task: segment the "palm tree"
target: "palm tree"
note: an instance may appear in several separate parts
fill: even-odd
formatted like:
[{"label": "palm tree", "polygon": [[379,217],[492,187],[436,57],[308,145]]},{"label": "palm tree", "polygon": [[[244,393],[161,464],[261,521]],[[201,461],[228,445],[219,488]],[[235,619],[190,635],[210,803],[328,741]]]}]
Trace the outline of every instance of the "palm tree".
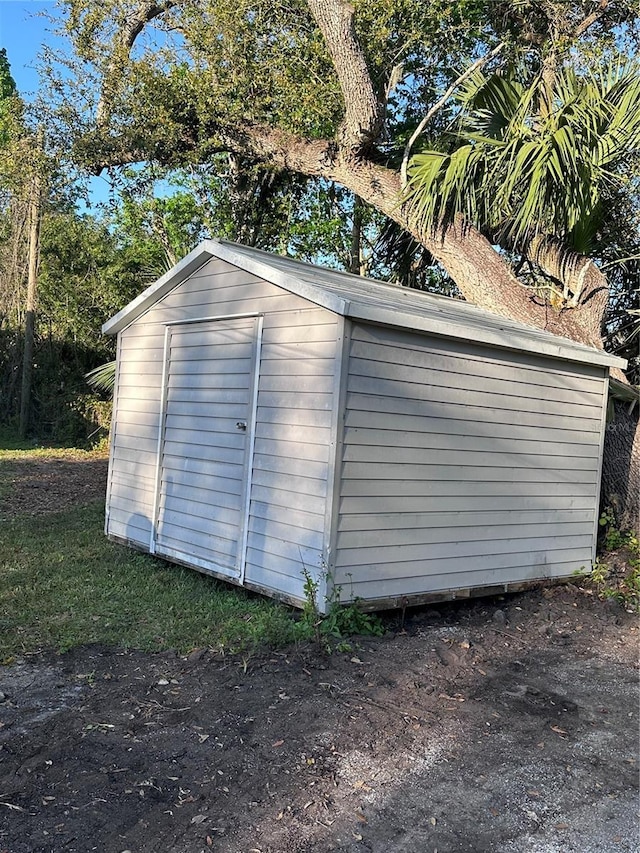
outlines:
[{"label": "palm tree", "polygon": [[459,216],[490,233],[496,241],[508,248],[530,253],[539,238],[551,236],[581,254],[591,254],[597,247],[597,231],[606,213],[606,200],[625,188],[630,193],[639,190],[637,174],[632,174],[633,157],[640,153],[640,64],[632,63],[611,65],[602,75],[580,74],[570,68],[557,71],[550,91],[541,74],[524,84],[513,69],[486,77],[481,71],[471,76],[459,93],[460,114],[451,134],[449,150],[428,150],[414,156],[410,166],[408,192],[422,220],[444,226]]},{"label": "palm tree", "polygon": [[[598,274],[606,293],[607,281],[594,262],[607,269],[618,263],[619,281],[625,294],[625,308],[633,307],[633,281],[639,268],[640,168],[640,63],[618,61],[599,73],[559,67],[550,76],[545,70],[527,79],[514,68],[487,76],[478,70],[459,89],[457,116],[441,150],[425,150],[411,158],[406,193],[423,224],[437,231],[455,221],[474,225],[516,260],[522,282],[560,311],[582,306],[584,273]],[[616,453],[632,461],[628,483],[612,485],[622,509],[620,519],[626,525],[637,524],[640,440],[635,422],[616,432],[627,437],[629,445]],[[627,310],[627,321],[610,323],[611,338],[625,328],[627,344],[634,334],[635,314]],[[626,397],[619,382],[614,388],[614,396]],[[618,418],[629,418],[628,400]]]},{"label": "palm tree", "polygon": [[96,390],[111,395],[115,385],[116,361],[114,360],[102,364],[85,374],[85,378],[89,385]]}]

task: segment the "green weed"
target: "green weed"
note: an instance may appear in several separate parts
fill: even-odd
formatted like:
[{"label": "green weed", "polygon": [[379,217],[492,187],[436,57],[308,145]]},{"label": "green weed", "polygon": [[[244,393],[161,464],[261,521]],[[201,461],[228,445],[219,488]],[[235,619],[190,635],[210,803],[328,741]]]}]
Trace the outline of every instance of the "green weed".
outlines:
[{"label": "green weed", "polygon": [[604,530],[603,554],[597,558],[593,565],[592,570],[586,577],[587,582],[592,585],[601,598],[616,600],[629,611],[640,612],[640,543],[637,535],[630,531],[621,531],[616,526],[613,511],[605,509],[598,522]]},{"label": "green weed", "polygon": [[334,651],[348,651],[352,648],[347,638],[356,635],[383,636],[385,629],[381,619],[376,615],[363,612],[358,606],[358,601],[345,605],[340,603],[340,587],[334,587],[328,602],[329,606],[326,614],[321,614],[317,605],[317,597],[319,584],[306,569],[303,573],[305,581],[304,585],[305,601],[301,617],[297,625],[297,634],[299,639],[312,640],[327,653]]}]

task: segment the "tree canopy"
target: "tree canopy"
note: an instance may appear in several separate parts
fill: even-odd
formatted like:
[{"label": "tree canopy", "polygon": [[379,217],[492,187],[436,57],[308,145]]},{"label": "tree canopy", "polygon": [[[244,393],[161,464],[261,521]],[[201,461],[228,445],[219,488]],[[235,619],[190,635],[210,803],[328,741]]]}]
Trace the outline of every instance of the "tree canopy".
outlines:
[{"label": "tree canopy", "polygon": [[[504,69],[519,67],[524,88],[537,78],[551,91],[595,56],[605,63],[624,45],[638,47],[637,4],[626,0],[509,0],[488,4],[479,0],[416,2],[412,0],[298,0],[285,4],[256,0],[185,1],[65,0],[63,26],[75,50],[66,72],[73,88],[65,93],[64,74],[53,75],[59,116],[64,127],[73,129],[74,154],[93,170],[144,161],[179,167],[227,162],[231,156],[244,175],[257,168],[341,185],[397,225],[446,269],[465,297],[494,311],[598,345],[606,298],[607,280],[584,254],[576,251],[569,266],[561,262],[556,251],[538,251],[534,260],[543,272],[559,281],[563,292],[565,269],[582,281],[579,304],[550,305],[524,286],[507,253],[495,251],[494,236],[472,217],[454,218],[437,230],[423,220],[417,205],[401,196],[400,166],[409,140],[421,119],[467,68],[491,54],[483,73],[506,80]],[[446,134],[459,115],[459,104],[449,99],[432,113],[427,138],[446,146]]]}]

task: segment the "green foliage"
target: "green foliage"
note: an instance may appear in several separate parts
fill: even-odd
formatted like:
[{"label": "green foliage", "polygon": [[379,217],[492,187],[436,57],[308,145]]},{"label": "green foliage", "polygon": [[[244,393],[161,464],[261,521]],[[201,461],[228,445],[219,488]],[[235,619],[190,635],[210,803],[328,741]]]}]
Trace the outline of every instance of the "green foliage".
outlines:
[{"label": "green foliage", "polygon": [[[9,61],[7,55],[6,48],[1,48],[0,53],[0,149],[6,149],[20,134],[22,123],[23,106],[17,91],[16,85],[11,73]],[[0,179],[6,178],[7,166],[3,161],[0,167]],[[6,159],[6,152],[2,159]]]},{"label": "green foliage", "polygon": [[0,102],[16,94],[17,90],[15,82],[11,74],[9,61],[8,60],[6,49],[2,48],[0,51]]},{"label": "green foliage", "polygon": [[607,507],[600,517],[599,524],[604,534],[602,557],[597,558],[590,573],[584,577],[586,582],[593,586],[600,597],[617,601],[629,611],[640,612],[640,542],[637,534],[630,531],[622,531],[617,528],[614,510]]},{"label": "green foliage", "polygon": [[[206,192],[196,195],[195,218],[209,234],[295,255],[344,264],[349,255],[349,200],[343,213],[325,198],[336,189],[268,166],[270,144],[249,144],[256,131],[285,131],[305,140],[340,138],[345,106],[337,75],[323,38],[304,0],[283,5],[257,0],[205,0],[201,3],[149,6],[153,14],[129,51],[131,5],[123,0],[95,4],[84,0],[65,0],[63,27],[74,49],[65,60],[70,73],[67,81],[50,71],[57,109],[76,156],[85,163],[144,161],[152,165],[207,173]],[[574,54],[576,43],[602,46],[600,57],[610,54],[612,43],[634,44],[634,3],[627,0],[598,9],[598,20],[580,40],[570,34],[593,9],[590,0],[506,0],[489,4],[476,0],[417,2],[412,0],[355,0],[354,29],[364,53],[377,98],[385,111],[384,126],[363,158],[397,170],[406,141],[427,109],[477,56],[506,40],[503,57],[523,69],[520,95],[539,77],[540,64],[556,53],[560,63],[573,61],[579,74],[584,53]],[[540,229],[562,208],[570,211],[581,191],[559,192],[557,179],[546,183],[530,161],[528,145],[539,121],[529,113],[520,116],[505,92],[491,107],[505,111],[511,137],[499,138],[501,163],[486,196],[500,221],[489,225],[524,240],[516,219],[523,213],[536,214]],[[445,132],[460,114],[460,105],[450,104],[432,119],[433,155],[421,177],[434,204],[448,215],[458,209],[489,224],[478,195],[469,192],[469,181],[485,184],[487,171],[478,160],[480,148],[492,145],[463,135],[453,140]],[[411,241],[395,241],[385,265],[373,230],[385,230],[385,220],[368,211],[369,273],[424,287],[451,288],[429,255]],[[580,105],[574,101],[562,108],[555,127],[555,106],[548,120],[549,160],[556,172],[564,169],[568,133],[563,127]],[[569,226],[575,246],[584,245],[594,231],[593,217],[585,214]],[[148,226],[169,215],[164,199],[155,198],[144,214]],[[96,100],[104,94],[109,122],[95,122]],[[318,173],[292,152],[287,161],[310,176]],[[438,202],[436,174],[444,175],[449,202]],[[523,179],[516,181],[509,163],[519,159]],[[181,255],[167,225],[165,235],[175,257]],[[409,259],[399,257],[399,245],[411,252]],[[527,172],[538,184],[526,189]],[[529,106],[537,110],[537,92]],[[591,115],[588,102],[581,112]]]},{"label": "green foliage", "polygon": [[[36,440],[67,446],[94,446],[108,435],[111,415],[111,402],[91,393],[84,379],[85,368],[95,361],[95,352],[68,342],[39,338],[34,354],[32,417],[30,436]],[[5,423],[12,423],[11,400],[4,400],[9,410],[5,410]]]},{"label": "green foliage", "polygon": [[602,72],[578,74],[572,67],[557,71],[552,92],[547,90],[541,74],[526,84],[515,71],[486,77],[478,71],[460,91],[461,114],[450,146],[442,150],[430,150],[413,157],[408,191],[419,216],[431,224],[452,222],[459,213],[482,229],[488,227],[510,246],[524,246],[538,233],[562,236],[570,246],[583,253],[591,253],[608,199],[620,191],[631,176],[627,169],[640,150],[640,65],[618,61]]},{"label": "green foliage", "polygon": [[68,211],[50,210],[44,218],[42,228],[39,286],[38,320],[41,331],[46,330],[47,336],[95,352],[94,358],[107,357],[113,353],[113,341],[101,335],[101,325],[139,293],[142,287],[161,274],[158,265],[150,270],[149,265],[162,257],[162,248],[156,245],[154,256],[143,242],[136,243],[133,238],[126,240],[106,221],[101,221],[89,215]]},{"label": "green foliage", "polygon": [[[84,374],[114,357],[115,341],[102,335],[101,325],[131,300],[149,283],[161,274],[166,261],[164,247],[154,235],[141,235],[120,225],[85,214],[79,214],[67,205],[50,205],[43,216],[39,271],[39,292],[33,376],[33,407],[30,434],[40,440],[76,444],[102,440],[108,430],[110,407],[98,394],[89,395]],[[9,423],[15,418],[19,404],[19,376],[22,348],[21,309],[25,279],[19,280],[0,292],[0,315],[4,317],[4,327],[0,332],[0,422]]]},{"label": "green foliage", "polygon": [[325,614],[320,613],[317,602],[320,584],[306,569],[304,573],[304,584],[305,600],[301,616],[296,628],[297,639],[313,640],[317,646],[329,654],[334,650],[346,651],[351,648],[346,639],[354,635],[381,636],[385,633],[384,624],[377,615],[365,613],[359,608],[357,600],[347,605],[339,603],[340,589],[334,587],[328,602],[328,608]]},{"label": "green foliage", "polygon": [[610,552],[622,549],[627,549],[636,557],[640,556],[640,547],[637,535],[631,531],[622,531],[617,526],[616,517],[613,508],[607,507],[601,514],[599,521],[599,525],[604,534],[603,547],[605,552]]},{"label": "green foliage", "polygon": [[[76,59],[73,68],[74,91],[68,90],[64,105],[65,121],[81,132],[91,126],[91,118],[83,112],[75,88],[86,80],[97,97],[96,75],[103,80],[113,107],[108,140],[93,131],[84,135],[77,150],[90,158],[102,146],[112,150],[122,145],[149,153],[151,160],[182,165],[192,157],[191,147],[194,140],[198,148],[197,161],[206,162],[224,137],[225,129],[258,124],[281,128],[311,139],[333,137],[344,113],[340,86],[321,34],[303,0],[280,5],[262,0],[207,0],[198,4],[178,4],[156,17],[141,36],[129,58],[118,43],[118,29],[126,28],[131,4],[118,0],[97,4],[81,0],[65,0],[63,26],[72,44]],[[376,88],[382,93],[393,67],[405,62],[412,90],[431,89],[438,68],[446,67],[453,49],[470,55],[474,42],[486,28],[481,0],[436,1],[426,4],[405,0],[359,0],[355,5],[355,26],[360,43],[364,46]],[[395,99],[390,111],[399,114],[407,98],[407,91]],[[56,95],[64,94],[65,82],[56,80]]]},{"label": "green foliage", "polygon": [[85,377],[90,386],[100,392],[111,395],[115,387],[116,361],[114,360],[101,365],[88,372]]}]

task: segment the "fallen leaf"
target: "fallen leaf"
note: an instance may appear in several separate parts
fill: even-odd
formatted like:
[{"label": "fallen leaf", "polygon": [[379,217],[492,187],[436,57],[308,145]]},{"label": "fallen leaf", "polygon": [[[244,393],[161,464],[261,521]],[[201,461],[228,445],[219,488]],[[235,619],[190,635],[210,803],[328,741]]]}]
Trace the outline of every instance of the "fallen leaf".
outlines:
[{"label": "fallen leaf", "polygon": [[363,840],[363,836],[361,834],[357,833],[352,833],[352,835],[355,840],[359,841]]},{"label": "fallen leaf", "polygon": [[366,792],[371,792],[372,788],[362,780],[357,780],[354,784],[354,788],[358,790],[362,790]]},{"label": "fallen leaf", "polygon": [[362,660],[357,657],[352,657],[351,660],[352,663],[358,664],[362,664]]},{"label": "fallen leaf", "polygon": [[563,729],[558,726],[550,726],[551,730],[560,735],[567,735],[568,733],[567,731]]},{"label": "fallen leaf", "polygon": [[200,824],[204,822],[207,819],[205,815],[199,814],[198,814],[191,819],[191,823],[194,824]]},{"label": "fallen leaf", "polygon": [[432,816],[430,819],[430,823],[433,827],[434,826],[437,824],[437,820],[436,818]]},{"label": "fallen leaf", "polygon": [[355,815],[358,821],[362,823],[367,823],[367,818],[361,813],[356,811]]},{"label": "fallen leaf", "polygon": [[207,835],[206,838],[206,842],[207,846],[212,847],[213,845],[213,841],[212,837]]},{"label": "fallen leaf", "polygon": [[275,742],[271,745],[275,748],[281,747],[284,743],[285,742],[283,739]]},{"label": "fallen leaf", "polygon": [[565,830],[569,828],[569,825],[566,823],[559,823],[554,825],[556,830]]},{"label": "fallen leaf", "polygon": [[283,819],[284,815],[284,811],[280,811],[276,817],[276,821],[277,819],[279,821]]}]

